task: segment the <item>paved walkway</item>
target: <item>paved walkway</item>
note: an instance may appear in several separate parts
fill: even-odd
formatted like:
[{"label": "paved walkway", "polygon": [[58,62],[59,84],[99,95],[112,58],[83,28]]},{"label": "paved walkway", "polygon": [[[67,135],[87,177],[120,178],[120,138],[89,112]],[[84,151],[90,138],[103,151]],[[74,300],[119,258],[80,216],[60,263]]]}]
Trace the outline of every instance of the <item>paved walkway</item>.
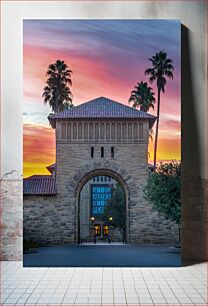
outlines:
[{"label": "paved walkway", "polygon": [[80,245],[95,245],[93,246],[99,245],[103,245],[108,246],[109,244],[109,246],[116,245],[125,245],[121,242],[110,242],[110,244],[108,242],[102,241],[97,241],[96,244],[93,242],[85,242]]},{"label": "paved walkway", "polygon": [[74,305],[86,305],[119,306],[126,305],[130,306],[137,305],[188,305],[192,305],[203,306],[207,305],[207,264],[199,264],[187,267],[173,268],[22,268],[22,262],[1,262],[1,299],[0,303],[7,306],[12,305],[52,305],[56,306],[61,305],[69,306]]},{"label": "paved walkway", "polygon": [[107,245],[99,244],[92,244],[90,245],[69,245],[39,248],[37,253],[29,254],[24,254],[24,266],[27,267],[177,267],[181,266],[180,253],[169,253],[169,245],[143,245],[137,246],[131,245],[105,244]]}]

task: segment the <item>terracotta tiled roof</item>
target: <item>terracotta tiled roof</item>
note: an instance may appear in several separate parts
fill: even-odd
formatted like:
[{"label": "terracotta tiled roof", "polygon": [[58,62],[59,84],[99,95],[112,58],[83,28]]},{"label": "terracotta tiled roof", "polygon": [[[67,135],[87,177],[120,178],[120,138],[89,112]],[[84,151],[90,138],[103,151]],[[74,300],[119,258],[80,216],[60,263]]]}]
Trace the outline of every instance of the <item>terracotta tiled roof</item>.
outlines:
[{"label": "terracotta tiled roof", "polygon": [[54,128],[55,126],[54,121],[61,119],[137,119],[141,118],[142,119],[149,119],[150,127],[152,127],[156,119],[156,117],[148,113],[135,109],[131,107],[104,97],[100,97],[95,99],[94,99],[87,102],[74,107],[68,110],[65,110],[58,113],[49,115],[48,118]]},{"label": "terracotta tiled roof", "polygon": [[54,177],[45,175],[36,175],[32,176],[23,180],[23,194],[26,195],[54,195],[56,194],[55,179]]}]

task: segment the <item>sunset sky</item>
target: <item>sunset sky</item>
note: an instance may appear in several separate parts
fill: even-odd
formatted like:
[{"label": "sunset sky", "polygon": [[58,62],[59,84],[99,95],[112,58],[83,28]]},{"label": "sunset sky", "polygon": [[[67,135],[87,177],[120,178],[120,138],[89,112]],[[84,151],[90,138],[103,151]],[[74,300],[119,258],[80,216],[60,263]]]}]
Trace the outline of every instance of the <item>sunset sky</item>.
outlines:
[{"label": "sunset sky", "polygon": [[[55,144],[54,131],[49,125],[47,117],[51,111],[48,105],[43,104],[42,93],[46,78],[46,72],[49,65],[58,59],[63,60],[73,72],[72,79],[73,104],[77,105],[100,96],[106,97],[128,105],[128,99],[136,83],[142,81],[147,81],[148,77],[144,75],[144,70],[150,66],[148,59],[161,50],[164,50],[173,61],[174,65],[174,80],[169,80],[164,93],[161,94],[161,113],[158,148],[158,161],[180,159],[180,83],[180,22],[176,20],[24,20],[24,96],[23,111],[24,133],[24,177],[36,174],[49,174],[45,167],[55,162]],[[153,142],[150,141],[149,151],[150,157],[149,162],[153,161]],[[157,107],[149,112],[155,115]],[[156,96],[156,85],[152,84]]]}]

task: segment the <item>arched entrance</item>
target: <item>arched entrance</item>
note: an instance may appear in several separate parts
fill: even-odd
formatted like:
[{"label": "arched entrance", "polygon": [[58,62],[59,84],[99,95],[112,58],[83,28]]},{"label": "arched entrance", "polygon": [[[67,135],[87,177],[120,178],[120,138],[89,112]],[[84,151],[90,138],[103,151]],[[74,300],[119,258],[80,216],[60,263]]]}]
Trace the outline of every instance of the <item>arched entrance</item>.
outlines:
[{"label": "arched entrance", "polygon": [[[103,169],[95,170],[89,173],[81,180],[79,188],[80,189],[78,197],[77,222],[78,226],[77,241],[79,243],[88,242],[100,242],[104,243],[118,242],[127,243],[128,239],[128,222],[129,218],[128,213],[129,211],[128,206],[128,189],[123,179],[119,177],[119,175],[109,170]],[[110,205],[107,199],[114,198]]]},{"label": "arched entrance", "polygon": [[123,169],[119,166],[112,162],[106,161],[102,161],[104,162],[99,162],[87,165],[80,169],[74,177],[68,189],[74,191],[75,211],[75,218],[74,222],[76,231],[75,232],[75,240],[74,238],[75,243],[79,243],[79,239],[80,237],[79,232],[80,228],[79,223],[79,218],[80,206],[79,208],[80,193],[83,187],[86,183],[88,181],[95,176],[109,176],[116,180],[121,185],[123,189],[125,194],[126,206],[126,241],[127,243],[131,242],[132,235],[131,232],[131,228],[133,224],[132,211],[131,213],[132,207],[136,206],[136,201],[138,198],[137,189],[133,180],[127,171]]}]

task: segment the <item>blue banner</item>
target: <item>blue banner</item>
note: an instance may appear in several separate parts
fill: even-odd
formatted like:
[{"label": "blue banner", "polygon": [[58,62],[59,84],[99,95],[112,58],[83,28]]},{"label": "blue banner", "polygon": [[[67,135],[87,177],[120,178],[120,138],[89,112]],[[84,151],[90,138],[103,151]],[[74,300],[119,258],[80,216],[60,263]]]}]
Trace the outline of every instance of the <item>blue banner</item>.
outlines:
[{"label": "blue banner", "polygon": [[105,184],[91,184],[91,210],[92,216],[100,214],[104,211],[104,208],[106,204],[112,197],[112,191],[113,185]]}]

